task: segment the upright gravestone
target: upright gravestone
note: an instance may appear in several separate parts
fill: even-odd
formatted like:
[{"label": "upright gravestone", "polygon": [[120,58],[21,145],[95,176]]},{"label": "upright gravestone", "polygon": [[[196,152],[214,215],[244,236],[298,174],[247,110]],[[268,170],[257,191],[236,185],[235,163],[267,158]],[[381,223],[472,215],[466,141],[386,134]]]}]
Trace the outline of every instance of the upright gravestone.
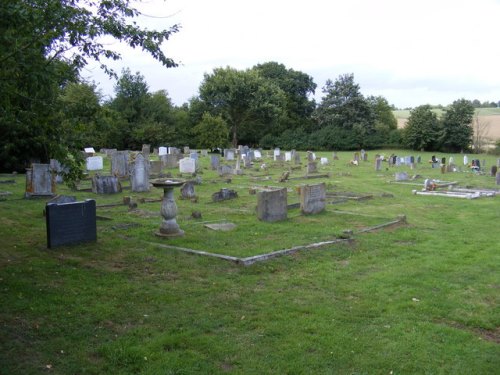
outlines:
[{"label": "upright gravestone", "polygon": [[196,172],[196,160],[189,158],[184,158],[179,161],[179,169],[180,173],[189,173],[191,174]]},{"label": "upright gravestone", "polygon": [[279,148],[275,148],[274,150],[273,157],[275,161],[277,161],[279,156],[281,155],[280,150]]},{"label": "upright gravestone", "polygon": [[152,160],[149,162],[150,168],[150,173],[156,175],[161,174],[162,168],[162,164],[161,160]]},{"label": "upright gravestone", "polygon": [[226,149],[224,155],[226,161],[231,161],[235,160],[235,153],[234,149]]},{"label": "upright gravestone", "polygon": [[314,162],[315,158],[314,157],[313,152],[309,151],[307,151],[307,161],[310,162]]},{"label": "upright gravestone", "polygon": [[417,164],[421,164],[422,160],[421,156],[419,154],[417,157]]},{"label": "upright gravestone", "polygon": [[467,166],[469,162],[468,160],[468,156],[466,155],[464,155],[463,158],[463,162],[464,166]]},{"label": "upright gravestone", "polygon": [[326,199],[326,186],[324,182],[320,184],[300,186],[300,209],[303,214],[316,214],[321,212],[325,209]]},{"label": "upright gravestone", "polygon": [[220,164],[220,157],[217,155],[211,155],[211,169],[213,170],[217,170]]},{"label": "upright gravestone", "polygon": [[187,155],[188,154],[190,154],[190,148],[188,146],[184,146],[183,153]]},{"label": "upright gravestone", "polygon": [[160,155],[160,159],[163,167],[168,169],[172,169],[177,167],[178,162],[178,158],[176,154],[165,154],[161,156]]},{"label": "upright gravestone", "polygon": [[328,163],[328,158],[324,157],[321,157],[320,160],[320,164],[323,165],[327,165]]},{"label": "upright gravestone", "polygon": [[55,159],[50,159],[50,168],[52,172],[55,176],[55,182],[58,183],[62,183],[63,181],[63,176],[62,172],[67,172],[68,170],[67,168],[63,167],[59,161]]},{"label": "upright gravestone", "polygon": [[242,156],[243,164],[244,168],[250,168],[251,166],[251,161],[249,156],[248,155],[244,155]]},{"label": "upright gravestone", "polygon": [[92,156],[94,157],[90,157],[86,158],[86,167],[87,171],[91,171],[102,170],[103,168],[103,160],[102,156]]},{"label": "upright gravestone", "polygon": [[188,181],[184,183],[180,189],[182,199],[191,199],[196,198],[195,189],[195,182],[193,181]]},{"label": "upright gravestone", "polygon": [[254,150],[254,153],[255,159],[262,159],[262,154],[260,150]]},{"label": "upright gravestone", "polygon": [[148,144],[143,144],[142,147],[142,153],[146,159],[147,161],[151,152],[151,146]]},{"label": "upright gravestone", "polygon": [[339,160],[337,153],[338,152],[333,152],[333,160]]},{"label": "upright gravestone", "polygon": [[359,162],[360,160],[360,156],[359,152],[355,152],[354,155],[354,156],[353,160]]},{"label": "upright gravestone", "polygon": [[375,169],[376,171],[380,171],[381,170],[382,160],[380,157],[377,157],[375,161]]},{"label": "upright gravestone", "polygon": [[219,165],[218,168],[218,173],[220,177],[234,174],[234,170],[232,166],[228,165]]},{"label": "upright gravestone", "polygon": [[262,221],[271,222],[281,221],[287,219],[287,188],[282,189],[267,191],[262,191],[257,194],[257,218]]},{"label": "upright gravestone", "polygon": [[497,161],[497,167],[499,167],[500,169],[500,158],[498,158]]},{"label": "upright gravestone", "polygon": [[496,178],[496,185],[500,185],[500,171],[497,171]]},{"label": "upright gravestone", "polygon": [[285,161],[287,161],[287,162],[292,160],[292,152],[285,152]]},{"label": "upright gravestone", "polygon": [[128,172],[129,168],[128,165],[129,151],[117,151],[111,155],[111,174],[119,177],[123,177],[128,176]]},{"label": "upright gravestone", "polygon": [[59,246],[70,245],[88,242],[93,242],[97,241],[96,219],[96,204],[95,200],[87,200],[84,202],[62,203],[63,204],[52,203],[46,204],[46,219],[47,241],[47,247],[51,248]]},{"label": "upright gravestone", "polygon": [[306,173],[309,174],[318,172],[317,171],[317,163],[313,161],[312,162],[308,162],[307,167]]},{"label": "upright gravestone", "polygon": [[96,174],[92,179],[92,192],[96,194],[114,194],[119,193],[123,190],[117,176],[103,176]]},{"label": "upright gravestone", "polygon": [[207,157],[208,155],[208,150],[204,149],[202,150],[201,151],[201,156],[203,157]]},{"label": "upright gravestone", "polygon": [[294,161],[294,165],[300,165],[301,163],[301,158],[299,153],[295,151],[293,159]]},{"label": "upright gravestone", "polygon": [[33,196],[53,196],[55,193],[55,174],[52,173],[50,166],[50,164],[42,164],[34,163],[31,168],[26,169],[26,182],[25,197],[29,198]]},{"label": "upright gravestone", "polygon": [[191,159],[198,160],[198,156],[199,156],[197,152],[195,151],[191,152],[190,152],[189,156]]},{"label": "upright gravestone", "polygon": [[130,172],[130,176],[131,190],[134,192],[145,192],[149,191],[149,163],[147,163],[147,159],[140,153],[136,157],[134,161],[131,165]]},{"label": "upright gravestone", "polygon": [[163,146],[162,146],[160,147],[159,147],[158,151],[158,155],[160,156],[167,155],[168,153],[168,148]]},{"label": "upright gravestone", "polygon": [[493,177],[495,177],[498,171],[498,167],[495,165],[494,164],[491,168],[490,175]]}]

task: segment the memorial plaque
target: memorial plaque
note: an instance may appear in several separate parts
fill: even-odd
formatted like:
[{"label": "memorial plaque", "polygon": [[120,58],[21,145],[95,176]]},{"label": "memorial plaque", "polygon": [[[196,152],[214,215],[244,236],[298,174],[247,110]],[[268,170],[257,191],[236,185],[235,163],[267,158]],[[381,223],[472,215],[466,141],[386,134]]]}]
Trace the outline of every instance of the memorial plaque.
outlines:
[{"label": "memorial plaque", "polygon": [[95,200],[87,200],[84,202],[64,203],[60,204],[50,203],[46,205],[47,248],[51,248],[59,246],[70,245],[88,242],[93,242],[97,241],[96,219],[96,204]]}]

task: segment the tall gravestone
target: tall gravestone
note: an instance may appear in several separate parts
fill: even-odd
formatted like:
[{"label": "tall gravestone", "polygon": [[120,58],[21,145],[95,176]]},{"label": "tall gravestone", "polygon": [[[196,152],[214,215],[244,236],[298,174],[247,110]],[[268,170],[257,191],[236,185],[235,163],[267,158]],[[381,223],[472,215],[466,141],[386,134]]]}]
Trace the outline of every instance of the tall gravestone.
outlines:
[{"label": "tall gravestone", "polygon": [[316,173],[317,171],[317,163],[313,161],[312,162],[308,162],[307,167],[307,174]]},{"label": "tall gravestone", "polygon": [[496,175],[496,185],[500,185],[500,171],[498,171]]},{"label": "tall gravestone", "polygon": [[320,184],[300,186],[300,209],[303,214],[316,214],[321,212],[325,209],[326,201],[326,186],[324,182]]},{"label": "tall gravestone", "polygon": [[120,177],[124,177],[128,176],[129,166],[128,168],[129,151],[117,151],[111,155],[111,174]]},{"label": "tall gravestone", "polygon": [[257,194],[257,218],[262,221],[271,222],[281,221],[287,219],[287,188],[282,189],[267,191],[262,191]]},{"label": "tall gravestone", "polygon": [[217,155],[211,155],[211,169],[213,170],[217,170],[220,164],[220,157]]},{"label": "tall gravestone", "polygon": [[52,171],[49,164],[42,164],[34,163],[31,167],[26,170],[26,182],[25,197],[29,198],[33,196],[53,196],[55,193],[55,175]]},{"label": "tall gravestone", "polygon": [[149,164],[143,155],[140,152],[136,157],[134,161],[131,165],[130,172],[130,176],[131,190],[134,192],[145,192],[149,191]]},{"label": "tall gravestone", "polygon": [[96,215],[96,204],[95,200],[87,200],[84,202],[62,203],[63,204],[52,203],[46,204],[46,218],[47,240],[47,247],[51,248],[59,246],[78,244],[88,242],[93,242],[97,241]]},{"label": "tall gravestone", "polygon": [[382,160],[380,157],[377,157],[375,161],[375,169],[376,171],[380,171],[381,170]]}]

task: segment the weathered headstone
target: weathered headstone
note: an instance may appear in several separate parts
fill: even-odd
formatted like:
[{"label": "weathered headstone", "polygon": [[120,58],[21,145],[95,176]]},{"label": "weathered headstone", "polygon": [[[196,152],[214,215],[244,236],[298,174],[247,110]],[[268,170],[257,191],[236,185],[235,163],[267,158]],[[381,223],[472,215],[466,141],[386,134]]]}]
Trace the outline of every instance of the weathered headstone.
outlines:
[{"label": "weathered headstone", "polygon": [[292,153],[290,152],[285,152],[285,161],[291,161],[292,159]]},{"label": "weathered headstone", "polygon": [[317,171],[317,163],[315,162],[308,162],[307,167],[306,173],[308,174],[312,173],[316,173]]},{"label": "weathered headstone", "polygon": [[141,153],[136,156],[134,161],[131,165],[130,172],[130,176],[131,190],[134,192],[144,192],[149,191],[149,164],[143,155]]},{"label": "weathered headstone", "polygon": [[199,156],[197,152],[190,152],[189,156],[191,159],[198,160],[198,156]]},{"label": "weathered headstone", "polygon": [[64,167],[58,160],[54,159],[50,159],[50,168],[52,172],[55,176],[55,182],[58,183],[62,183],[63,181],[63,177],[62,172],[67,172],[69,168]]},{"label": "weathered headstone", "polygon": [[237,198],[238,196],[237,192],[226,188],[222,188],[219,192],[212,194],[212,200],[215,202],[231,199]]},{"label": "weathered headstone", "polygon": [[34,196],[53,196],[55,193],[55,174],[51,172],[50,164],[42,164],[34,163],[31,167],[26,170],[26,182],[25,197],[28,198]]},{"label": "weathered headstone", "polygon": [[86,169],[89,171],[102,170],[103,168],[103,160],[102,156],[94,156],[92,157],[88,157],[86,160]]},{"label": "weathered headstone", "polygon": [[147,161],[149,157],[149,155],[151,152],[151,146],[148,144],[143,144],[142,147],[142,153],[146,159]]},{"label": "weathered headstone", "polygon": [[188,181],[184,183],[180,189],[182,199],[189,199],[196,198],[195,189],[195,182],[193,181]]},{"label": "weathered headstone", "polygon": [[186,154],[190,154],[190,148],[188,146],[184,146],[183,153]]},{"label": "weathered headstone", "polygon": [[293,159],[294,160],[294,164],[296,165],[300,165],[301,163],[301,158],[299,153],[295,151]]},{"label": "weathered headstone", "polygon": [[232,166],[228,165],[219,165],[218,168],[218,173],[220,177],[234,174],[234,170]]},{"label": "weathered headstone", "polygon": [[251,166],[251,161],[249,156],[247,155],[243,155],[242,157],[243,163],[243,167],[246,168],[250,168]]},{"label": "weathered headstone", "polygon": [[207,157],[208,155],[208,150],[204,149],[202,150],[201,151],[201,156],[203,157]]},{"label": "weathered headstone", "polygon": [[231,161],[235,159],[235,151],[232,149],[227,149],[226,151],[225,149],[224,156],[226,161]]},{"label": "weathered headstone", "polygon": [[196,162],[194,159],[188,158],[184,158],[179,161],[179,169],[180,173],[189,173],[191,174],[196,172]]},{"label": "weathered headstone", "polygon": [[87,155],[88,156],[93,156],[96,152],[94,148],[92,147],[86,147],[88,148],[84,148],[85,155],[86,153]]},{"label": "weathered headstone", "polygon": [[395,181],[404,181],[409,179],[407,172],[399,172],[395,173]]},{"label": "weathered headstone", "polygon": [[47,247],[51,248],[59,246],[70,245],[89,242],[94,242],[97,240],[96,217],[96,204],[95,200],[87,200],[84,202],[62,203],[63,204],[50,203],[46,205],[46,218],[47,240]]},{"label": "weathered headstone", "polygon": [[380,171],[381,170],[382,160],[380,157],[377,157],[375,161],[375,169],[376,171]]},{"label": "weathered headstone", "polygon": [[283,187],[283,189],[267,191],[262,191],[257,194],[257,218],[262,221],[271,222],[281,221],[287,219],[287,189]]},{"label": "weathered headstone", "polygon": [[277,157],[281,155],[280,148],[275,148],[274,151],[273,156],[275,161],[279,159]]},{"label": "weathered headstone", "polygon": [[128,165],[129,151],[117,151],[111,155],[111,174],[119,177],[123,177],[128,176],[128,169],[129,171]]},{"label": "weathered headstone", "polygon": [[177,155],[173,154],[165,154],[161,156],[160,155],[160,159],[163,167],[169,169],[177,168],[178,163],[178,159]]},{"label": "weathered headstone", "polygon": [[152,160],[149,162],[150,166],[150,173],[153,174],[158,175],[156,174],[161,174],[162,168],[162,164],[161,160]]},{"label": "weathered headstone", "polygon": [[494,177],[495,177],[498,171],[498,167],[495,165],[494,164],[491,168],[490,175]]},{"label": "weathered headstone", "polygon": [[92,192],[96,194],[112,194],[119,193],[123,190],[117,176],[103,176],[96,174],[92,179]]},{"label": "weathered headstone", "polygon": [[254,150],[254,153],[255,159],[262,159],[262,154],[260,150]]},{"label": "weathered headstone", "polygon": [[300,209],[303,214],[314,214],[322,212],[325,208],[326,200],[326,186],[324,182],[320,184],[300,186]]},{"label": "weathered headstone", "polygon": [[220,164],[220,157],[217,155],[211,155],[211,166],[212,170],[217,170]]}]

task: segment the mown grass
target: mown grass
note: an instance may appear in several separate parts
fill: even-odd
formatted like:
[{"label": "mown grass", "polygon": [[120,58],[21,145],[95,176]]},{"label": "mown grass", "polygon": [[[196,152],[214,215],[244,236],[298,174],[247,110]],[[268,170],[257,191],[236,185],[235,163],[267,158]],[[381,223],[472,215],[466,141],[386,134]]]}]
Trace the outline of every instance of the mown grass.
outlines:
[{"label": "mown grass", "polygon": [[[181,374],[204,373],[264,374],[286,373],[297,374],[360,374],[457,373],[492,374],[500,367],[499,263],[499,236],[500,202],[498,197],[472,200],[412,195],[411,190],[421,187],[392,182],[395,169],[374,170],[372,150],[368,161],[355,168],[347,165],[353,153],[339,153],[340,160],[319,169],[332,175],[328,179],[277,181],[286,166],[274,165],[269,171],[270,180],[263,180],[265,173],[253,169],[227,183],[208,168],[208,159],[203,159],[202,184],[195,187],[198,202],[177,199],[179,224],[186,233],[185,237],[165,240],[153,236],[160,223],[159,202],[138,203],[138,209],[130,212],[126,206],[98,208],[98,215],[113,219],[98,221],[98,243],[46,250],[44,199],[23,200],[24,176],[0,176],[0,180],[15,180],[15,184],[0,184],[0,190],[14,193],[0,203],[2,250],[0,254],[0,374]],[[329,191],[374,195],[372,199],[328,204],[326,213],[302,217],[296,208],[291,210],[287,222],[262,224],[255,217],[256,196],[249,193],[250,188],[260,185],[289,187],[289,203],[298,202],[295,185],[325,181]],[[346,229],[357,229],[387,221],[405,213],[409,224],[355,236],[354,243],[301,252],[245,267],[222,261],[160,248],[148,243],[162,243],[237,256],[247,256],[333,238]],[[458,181],[463,186],[497,188],[493,177],[464,172],[442,175],[425,162],[409,173],[449,181]],[[121,202],[123,196],[159,198],[162,192],[134,193],[127,190],[115,196],[99,196],[86,192],[71,192],[60,185],[58,193],[96,199],[98,205]],[[237,190],[239,199],[212,204],[211,194],[223,187]],[[204,222],[232,221],[238,227],[230,232],[215,232],[203,227]],[[480,155],[490,167],[496,160],[490,156]],[[202,212],[201,220],[190,217],[193,210]],[[291,178],[305,174],[304,169],[292,172]],[[458,165],[462,156],[453,155]],[[422,154],[424,162],[432,155]],[[394,150],[403,156],[410,153]]]}]

